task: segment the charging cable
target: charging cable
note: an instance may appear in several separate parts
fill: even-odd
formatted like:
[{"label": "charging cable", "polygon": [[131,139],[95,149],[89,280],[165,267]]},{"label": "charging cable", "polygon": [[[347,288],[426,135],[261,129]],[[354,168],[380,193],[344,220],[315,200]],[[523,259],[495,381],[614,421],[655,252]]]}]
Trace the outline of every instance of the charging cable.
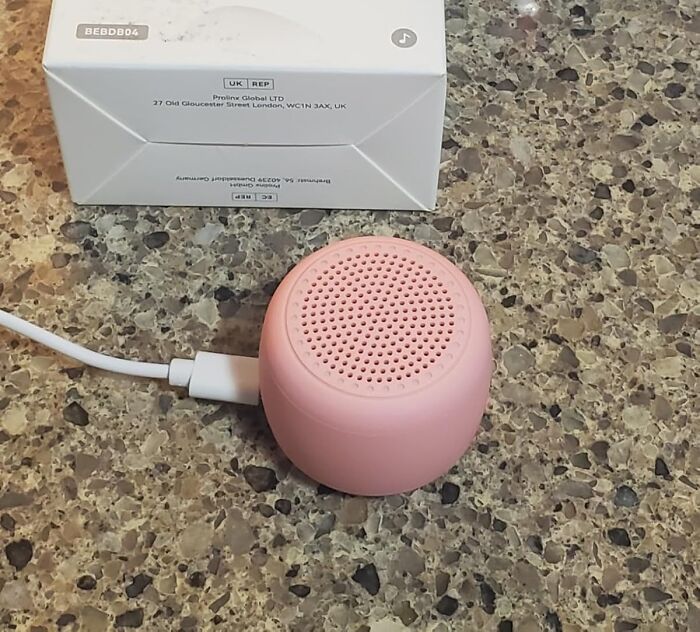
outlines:
[{"label": "charging cable", "polygon": [[168,364],[147,363],[116,358],[92,351],[58,336],[0,309],[0,326],[26,337],[57,352],[89,366],[110,372],[137,377],[167,380],[171,386],[187,388],[191,397],[236,403],[255,405],[259,404],[259,375],[257,358],[252,358],[205,352],[198,352],[193,360],[183,359],[174,359]]}]

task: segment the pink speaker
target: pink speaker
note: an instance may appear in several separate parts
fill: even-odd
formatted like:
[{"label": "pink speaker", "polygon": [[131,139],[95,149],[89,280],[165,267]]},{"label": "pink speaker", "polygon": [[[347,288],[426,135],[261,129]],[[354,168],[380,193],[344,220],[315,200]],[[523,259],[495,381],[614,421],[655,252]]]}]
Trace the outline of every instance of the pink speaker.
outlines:
[{"label": "pink speaker", "polygon": [[335,243],[309,256],[289,273],[274,295],[265,318],[260,349],[260,391],[273,434],[289,459],[309,477],[337,490],[360,495],[388,495],[416,489],[446,473],[466,451],[477,432],[487,401],[492,369],[492,356],[489,327],[485,310],[475,290],[464,274],[445,258],[420,245],[394,238],[363,237]]}]

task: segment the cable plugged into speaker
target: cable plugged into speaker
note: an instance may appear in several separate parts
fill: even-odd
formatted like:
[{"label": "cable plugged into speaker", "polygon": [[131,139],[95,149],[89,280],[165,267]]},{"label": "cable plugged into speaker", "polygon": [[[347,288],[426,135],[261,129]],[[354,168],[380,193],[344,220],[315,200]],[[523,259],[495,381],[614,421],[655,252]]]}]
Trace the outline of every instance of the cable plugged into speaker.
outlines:
[{"label": "cable plugged into speaker", "polygon": [[488,317],[475,288],[460,269],[440,255],[420,245],[394,238],[364,237],[337,242],[308,256],[290,271],[275,292],[265,316],[260,343],[260,360],[200,351],[192,360],[174,359],[168,364],[152,364],[112,358],[81,347],[0,310],[0,324],[81,362],[100,369],[135,376],[167,380],[172,386],[186,388],[191,397],[255,405],[262,399],[269,426],[282,450],[297,467],[311,478],[339,491],[368,496],[396,494],[416,489],[447,472],[472,444],[488,400],[493,363]]},{"label": "cable plugged into speaker", "polygon": [[187,387],[190,397],[212,400],[253,405],[260,403],[258,359],[247,357],[205,352],[198,352],[193,360],[173,359],[170,364],[168,377],[170,385],[178,387]]},{"label": "cable plugged into speaker", "polygon": [[92,351],[58,336],[0,309],[0,325],[64,355],[89,366],[110,372],[137,377],[168,380],[171,386],[187,388],[190,397],[251,405],[259,404],[259,381],[258,360],[253,358],[206,352],[198,352],[193,360],[183,359],[174,359],[168,364],[147,363],[116,358]]}]

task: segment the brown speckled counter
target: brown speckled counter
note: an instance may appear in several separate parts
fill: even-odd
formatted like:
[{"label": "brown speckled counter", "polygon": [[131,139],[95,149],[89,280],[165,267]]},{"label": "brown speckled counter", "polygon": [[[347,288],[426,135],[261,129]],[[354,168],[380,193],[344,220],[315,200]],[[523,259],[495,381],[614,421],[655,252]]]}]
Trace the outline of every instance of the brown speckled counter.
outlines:
[{"label": "brown speckled counter", "polygon": [[200,348],[254,354],[266,304],[277,283],[300,257],[335,239],[368,233],[409,237],[441,251],[466,271],[481,291],[493,325],[497,365],[491,405],[474,447],[448,476],[410,495],[368,500],[331,493],[299,475],[275,447],[262,411],[191,401],[162,385],[87,371],[23,340],[0,331],[0,629],[39,632],[51,630],[340,630],[386,632],[404,629],[538,632],[700,630],[700,415],[698,410],[700,131],[698,119],[700,16],[694,1],[549,3],[536,18],[522,17],[505,1],[448,4],[449,95],[439,209],[436,214],[149,208],[75,208],[69,200],[39,63],[49,1],[1,0],[0,20],[0,305],[96,349],[138,359],[168,359]]}]

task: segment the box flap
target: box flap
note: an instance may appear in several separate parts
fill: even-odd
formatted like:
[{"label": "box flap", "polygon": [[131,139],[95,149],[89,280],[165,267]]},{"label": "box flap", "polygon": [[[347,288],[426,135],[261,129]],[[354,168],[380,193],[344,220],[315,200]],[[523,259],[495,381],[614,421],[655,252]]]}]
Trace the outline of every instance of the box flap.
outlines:
[{"label": "box flap", "polygon": [[268,145],[336,145],[356,143],[396,116],[440,79],[427,76],[347,75],[339,76],[326,73],[287,74],[275,73],[273,90],[225,90],[222,72],[202,69],[196,71],[135,69],[61,68],[50,71],[99,109],[150,142]]},{"label": "box flap", "polygon": [[[163,204],[162,193],[157,199],[149,197],[154,181],[161,180],[159,189],[168,191],[168,204],[197,204],[199,192],[190,187],[178,189],[177,183],[206,182],[230,177],[230,168],[238,169],[237,173],[269,173],[272,180],[305,179],[314,174],[330,181],[352,173],[352,181],[362,181],[365,186],[345,192],[345,198],[360,206],[371,208],[373,197],[392,200],[392,207],[427,210],[433,207],[436,192],[440,145],[429,140],[440,137],[441,118],[434,116],[444,101],[445,78],[433,80],[431,86],[396,114],[380,124],[356,144],[303,146],[258,146],[210,144],[152,143],[137,134],[47,70],[47,80],[52,101],[64,103],[59,136],[71,186],[72,198],[81,203],[102,203],[117,200],[138,200],[143,204]],[[270,157],[296,167],[282,178],[270,164]],[[294,206],[307,192],[285,191],[287,203]],[[101,145],[101,151],[85,151],[85,145],[91,138]],[[337,194],[333,192],[324,206],[333,207]],[[202,173],[188,173],[193,163],[201,167]],[[173,181],[173,175],[179,168],[182,179]],[[146,170],[152,174],[147,180],[140,176]],[[425,173],[435,173],[435,179],[426,178]],[[222,205],[229,201],[225,198],[218,201]],[[198,152],[200,156],[193,161],[193,154]],[[363,200],[369,190],[372,195]]]},{"label": "box flap", "polygon": [[[406,191],[419,208],[428,209],[432,207],[437,193],[441,147],[440,143],[431,143],[426,139],[441,138],[443,120],[435,116],[436,109],[441,108],[445,98],[446,83],[444,79],[434,81],[431,87],[393,118],[358,143],[357,150]],[[425,174],[434,174],[434,178],[428,178]],[[415,129],[421,129],[421,134],[416,134]]]},{"label": "box flap", "polygon": [[[249,204],[288,207],[307,206],[310,199],[314,199],[314,205],[321,208],[412,209],[426,210],[426,206],[411,195],[400,183],[396,182],[353,146],[299,147],[255,147],[196,145],[173,145],[149,143],[109,179],[101,184],[84,202],[95,204],[187,205],[196,206],[204,204],[218,206],[230,205],[232,200],[250,200]],[[263,178],[269,185],[250,185],[249,180],[258,183]]]},{"label": "box flap", "polygon": [[[47,72],[47,84],[52,102],[70,103],[70,107],[65,107],[62,111],[61,124],[58,130],[59,141],[73,200],[88,200],[92,192],[100,187],[102,183],[113,177],[115,173],[145,146],[146,141],[131,130],[94,106],[62,81]],[[85,151],[85,145],[93,142],[98,143],[102,146],[99,151]]]}]

